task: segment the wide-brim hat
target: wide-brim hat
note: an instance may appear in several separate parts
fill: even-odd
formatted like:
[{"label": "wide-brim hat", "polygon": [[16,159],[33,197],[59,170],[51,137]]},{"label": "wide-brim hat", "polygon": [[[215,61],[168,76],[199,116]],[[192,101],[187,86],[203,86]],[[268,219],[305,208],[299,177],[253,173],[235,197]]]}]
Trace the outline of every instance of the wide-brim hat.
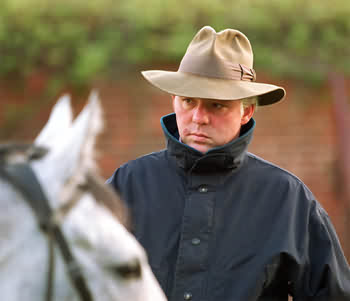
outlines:
[{"label": "wide-brim hat", "polygon": [[142,74],[152,85],[170,94],[186,97],[197,98],[227,100],[237,100],[257,96],[259,105],[269,105],[282,100],[286,93],[284,88],[275,85],[255,82],[256,78],[256,74],[253,68],[253,54],[250,42],[246,36],[238,30],[230,29],[226,29],[217,33],[214,29],[209,26],[205,26],[197,33],[189,45],[177,72],[158,70],[143,71]]}]

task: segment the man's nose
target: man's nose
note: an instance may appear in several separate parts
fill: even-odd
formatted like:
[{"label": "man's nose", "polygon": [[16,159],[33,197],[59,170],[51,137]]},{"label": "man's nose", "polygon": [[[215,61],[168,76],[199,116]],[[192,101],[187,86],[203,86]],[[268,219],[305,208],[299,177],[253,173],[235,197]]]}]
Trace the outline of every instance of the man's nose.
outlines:
[{"label": "man's nose", "polygon": [[208,124],[209,120],[209,113],[203,104],[199,104],[193,111],[192,121],[195,123],[200,124]]}]

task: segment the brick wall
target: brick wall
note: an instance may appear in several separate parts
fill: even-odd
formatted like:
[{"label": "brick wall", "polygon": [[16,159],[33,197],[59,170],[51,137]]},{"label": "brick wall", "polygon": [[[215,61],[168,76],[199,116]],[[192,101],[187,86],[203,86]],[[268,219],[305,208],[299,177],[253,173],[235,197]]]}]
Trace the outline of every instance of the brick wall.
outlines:
[{"label": "brick wall", "polygon": [[[335,185],[337,172],[336,165],[336,136],[330,98],[331,94],[327,85],[318,88],[306,87],[300,82],[280,82],[259,76],[259,81],[272,82],[284,86],[287,91],[287,97],[282,103],[267,107],[260,107],[255,115],[257,125],[252,143],[249,148],[250,151],[294,173],[312,190],[316,197],[329,213],[337,230],[347,255],[350,259],[350,244],[347,238],[345,225],[348,218],[344,213],[345,204],[341,202]],[[164,148],[165,144],[159,122],[160,116],[172,112],[170,96],[152,87],[138,74],[130,74],[123,79],[113,82],[96,84],[100,92],[104,110],[105,122],[105,131],[98,139],[99,158],[101,173],[105,178],[109,177],[118,166],[124,162],[150,152]],[[53,102],[49,102],[44,106],[33,100],[29,105],[42,107],[38,110],[30,113],[28,120],[21,120],[21,126],[12,130],[10,134],[5,134],[8,139],[20,138],[29,140],[34,138],[46,121]],[[18,103],[18,110],[28,105],[28,93],[18,91],[14,93],[5,92],[6,87],[0,87],[0,125],[4,123],[4,115],[9,104]],[[76,113],[81,109],[85,101],[82,97],[76,97],[73,101]]]}]

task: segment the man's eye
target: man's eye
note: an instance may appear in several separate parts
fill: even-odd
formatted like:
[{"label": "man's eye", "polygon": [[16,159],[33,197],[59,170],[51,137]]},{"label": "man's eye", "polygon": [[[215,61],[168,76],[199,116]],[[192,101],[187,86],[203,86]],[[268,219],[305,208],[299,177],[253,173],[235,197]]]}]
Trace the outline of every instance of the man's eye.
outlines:
[{"label": "man's eye", "polygon": [[193,100],[191,99],[183,99],[183,101],[187,104],[189,104],[193,102]]},{"label": "man's eye", "polygon": [[219,103],[214,103],[212,104],[214,108],[219,109],[223,108],[225,106],[223,104]]}]

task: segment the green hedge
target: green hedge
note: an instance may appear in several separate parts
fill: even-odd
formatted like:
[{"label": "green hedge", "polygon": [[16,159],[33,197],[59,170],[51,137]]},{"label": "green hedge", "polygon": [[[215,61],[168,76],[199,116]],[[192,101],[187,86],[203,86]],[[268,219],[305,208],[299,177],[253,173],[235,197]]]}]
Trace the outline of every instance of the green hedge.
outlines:
[{"label": "green hedge", "polygon": [[321,1],[313,0],[244,0],[147,0],[62,0],[58,1],[32,0],[2,0],[0,4],[0,77],[25,79],[36,70],[43,70],[49,73],[58,85],[89,85],[95,78],[103,76],[112,77],[133,65],[179,61],[193,36],[203,25],[210,25],[219,30],[230,27],[238,29],[245,33],[251,41],[255,55],[255,68],[264,70],[282,78],[289,77],[321,81],[331,69],[350,74],[350,0]]}]

